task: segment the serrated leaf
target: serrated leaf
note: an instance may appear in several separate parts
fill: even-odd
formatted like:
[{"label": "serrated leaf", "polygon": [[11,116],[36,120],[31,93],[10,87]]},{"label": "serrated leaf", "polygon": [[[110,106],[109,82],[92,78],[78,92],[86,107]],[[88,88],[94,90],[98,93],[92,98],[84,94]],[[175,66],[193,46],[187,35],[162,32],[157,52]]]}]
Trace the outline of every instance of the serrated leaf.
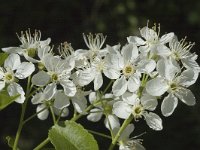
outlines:
[{"label": "serrated leaf", "polygon": [[17,94],[16,96],[11,96],[6,92],[8,91],[2,90],[0,93],[0,110],[3,110],[5,108],[13,102],[14,102],[17,97],[21,95]]},{"label": "serrated leaf", "polygon": [[91,134],[80,125],[73,121],[65,121],[65,125],[64,126],[54,125],[49,131],[49,138],[53,145],[55,146],[56,150],[98,150],[98,145],[92,134]]},{"label": "serrated leaf", "polygon": [[1,52],[0,55],[0,66],[2,66],[3,65],[5,60],[8,56],[8,54],[6,53]]}]

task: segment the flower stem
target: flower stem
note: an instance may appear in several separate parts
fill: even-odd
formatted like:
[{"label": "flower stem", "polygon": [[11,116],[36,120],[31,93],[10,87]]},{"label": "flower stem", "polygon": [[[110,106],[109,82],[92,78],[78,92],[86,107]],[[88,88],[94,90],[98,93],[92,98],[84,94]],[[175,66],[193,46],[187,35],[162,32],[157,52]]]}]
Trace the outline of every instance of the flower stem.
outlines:
[{"label": "flower stem", "polygon": [[134,118],[133,115],[130,115],[129,118],[126,119],[123,123],[121,127],[114,138],[109,148],[109,150],[113,150],[113,149],[115,146],[120,136],[124,130],[133,119]]},{"label": "flower stem", "polygon": [[39,150],[47,144],[48,144],[50,140],[49,140],[48,136],[46,139],[41,142],[38,146],[33,149],[34,150]]},{"label": "flower stem", "polygon": [[101,133],[91,130],[87,129],[90,133],[103,137],[104,137],[111,140],[112,138],[108,135]]},{"label": "flower stem", "polygon": [[20,136],[23,126],[23,122],[24,118],[27,105],[28,99],[29,98],[27,98],[30,92],[31,88],[30,89],[30,84],[31,76],[29,76],[27,85],[26,94],[26,98],[23,104],[22,105],[22,111],[21,112],[20,119],[16,135],[13,147],[13,150],[17,150],[18,143]]}]

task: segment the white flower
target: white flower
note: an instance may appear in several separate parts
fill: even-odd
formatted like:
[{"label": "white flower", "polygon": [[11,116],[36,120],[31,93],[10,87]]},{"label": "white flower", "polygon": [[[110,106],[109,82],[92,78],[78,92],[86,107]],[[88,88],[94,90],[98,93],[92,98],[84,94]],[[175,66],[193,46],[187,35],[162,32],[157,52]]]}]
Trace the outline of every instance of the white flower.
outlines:
[{"label": "white flower", "polygon": [[94,35],[90,33],[91,34],[87,35],[83,34],[83,37],[86,44],[89,49],[90,50],[87,50],[79,49],[75,51],[76,57],[80,59],[87,58],[91,60],[97,56],[101,57],[106,55],[107,51],[103,49],[102,48],[103,45],[106,39],[106,36],[102,36],[104,35],[100,33],[98,33]]},{"label": "white flower", "polygon": [[[97,122],[101,119],[103,115],[107,115],[107,116],[104,121],[105,125],[107,129],[115,130],[116,128],[120,127],[120,124],[118,118],[114,115],[112,113],[112,109],[113,101],[110,101],[106,100],[98,103],[100,104],[95,108],[91,109],[87,117],[87,119],[93,122]],[[91,92],[89,96],[89,100],[92,105],[93,103],[94,105],[95,101],[99,100],[99,99],[95,92]],[[104,99],[113,98],[113,95],[111,94],[104,94],[106,95],[101,98]]]},{"label": "white flower", "polygon": [[178,41],[177,37],[174,37],[169,43],[170,51],[171,49],[171,54],[170,56],[177,61],[181,61],[184,66],[185,67],[189,69],[191,69],[189,68],[193,69],[197,71],[200,71],[200,68],[197,62],[196,63],[197,55],[195,53],[191,53],[190,51],[191,49],[194,45],[194,43],[188,42],[190,43],[186,42],[185,43],[186,38],[179,41]]},{"label": "white flower", "polygon": [[147,82],[146,87],[147,92],[152,95],[155,96],[160,96],[167,92],[170,94],[166,97],[164,99],[161,106],[162,114],[165,116],[170,116],[173,112],[177,106],[178,102],[178,98],[179,99],[186,104],[190,106],[194,105],[196,102],[195,98],[193,94],[187,87],[195,83],[198,77],[199,73],[191,69],[188,69],[184,70],[180,75],[180,69],[176,62],[170,59],[161,59],[159,62],[158,60],[157,69],[160,76],[157,77]]},{"label": "white flower", "polygon": [[20,39],[21,45],[18,47],[14,47],[2,48],[3,51],[9,53],[17,53],[24,56],[27,60],[33,62],[33,63],[38,62],[37,60],[33,58],[37,53],[40,58],[41,53],[42,53],[50,51],[50,47],[48,46],[51,40],[49,37],[46,41],[41,41],[41,32],[36,30],[35,30],[34,34],[31,34],[30,29],[27,31],[23,32],[22,30],[21,35],[20,37],[18,34],[19,41]]},{"label": "white flower", "polygon": [[[165,44],[167,43],[173,38],[174,34],[174,33],[170,32],[172,33],[165,34],[161,37],[159,37],[160,35],[160,24],[157,28],[156,23],[152,28],[152,29],[148,27],[148,25],[140,29],[140,33],[142,37],[142,38],[135,36],[131,36],[127,38],[128,42],[130,43],[134,43],[138,46],[140,46],[139,50],[143,53],[152,52],[157,55],[161,55],[161,56],[165,55],[169,55],[170,51]],[[141,39],[144,38],[145,40]]]},{"label": "white flower", "polygon": [[[134,131],[134,126],[133,124],[129,124],[124,130],[120,136],[119,140],[118,138],[119,146],[119,150],[145,150],[145,149],[142,144],[142,140],[140,139],[138,139],[130,138],[130,134]],[[117,130],[116,131],[117,133]]]},{"label": "white flower", "polygon": [[28,62],[21,62],[20,58],[18,54],[10,54],[4,63],[4,67],[0,67],[0,90],[1,90],[8,84],[7,90],[10,96],[14,96],[18,94],[22,95],[16,99],[16,102],[21,103],[23,103],[25,99],[24,94],[25,96],[25,94],[22,87],[17,83],[16,83],[18,79],[24,79],[31,75],[34,72],[35,68],[33,64]]},{"label": "white flower", "polygon": [[[49,54],[44,57],[44,66],[45,66],[47,70],[47,74],[46,72],[39,72],[33,76],[32,82],[34,85],[38,85],[42,86],[46,85],[49,81],[54,82],[61,85],[63,87],[64,91],[67,96],[74,96],[76,92],[76,88],[74,83],[69,79],[71,74],[71,70],[74,68],[75,64],[74,58],[72,55],[64,59],[62,59],[59,57]],[[42,85],[39,81],[42,79],[47,82],[45,82],[44,81]]]},{"label": "white flower", "polygon": [[139,88],[140,84],[140,74],[138,71],[137,63],[138,57],[138,49],[136,45],[131,43],[126,45],[122,48],[121,54],[113,48],[112,47],[108,47],[110,53],[106,59],[108,59],[108,65],[107,63],[108,68],[106,73],[105,74],[108,78],[115,79],[116,79],[112,87],[113,94],[116,96],[120,96],[121,95],[127,91],[127,89],[131,92],[133,92],[137,90]]},{"label": "white flower", "polygon": [[154,111],[158,103],[157,102],[156,98],[148,94],[145,94],[139,99],[136,94],[128,92],[127,92],[122,95],[122,101],[118,101],[114,103],[113,108],[113,113],[120,118],[125,119],[126,119],[131,115],[133,115],[135,120],[137,121],[140,118],[144,117],[148,126],[154,130],[162,130],[162,121],[160,117],[154,113],[148,111]]}]

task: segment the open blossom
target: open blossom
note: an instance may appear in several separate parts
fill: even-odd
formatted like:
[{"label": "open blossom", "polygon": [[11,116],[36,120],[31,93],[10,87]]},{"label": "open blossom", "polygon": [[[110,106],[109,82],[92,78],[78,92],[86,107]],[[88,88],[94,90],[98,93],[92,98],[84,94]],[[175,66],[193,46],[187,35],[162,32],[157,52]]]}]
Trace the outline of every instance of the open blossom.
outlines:
[{"label": "open blossom", "polygon": [[197,57],[198,57],[195,53],[191,53],[190,50],[194,45],[194,43],[184,41],[186,40],[186,38],[179,41],[178,42],[178,38],[175,36],[169,43],[169,47],[171,51],[170,56],[172,58],[176,60],[177,61],[181,61],[184,67],[189,69],[193,69],[197,71],[200,71],[200,68],[197,62],[196,61]]},{"label": "open blossom", "polygon": [[188,89],[186,88],[188,87],[196,82],[199,72],[194,71],[196,70],[188,69],[184,70],[182,73],[180,68],[176,62],[170,59],[162,59],[158,62],[157,67],[157,68],[159,75],[159,76],[147,82],[147,84],[146,88],[148,93],[154,96],[161,96],[166,92],[170,93],[164,99],[161,106],[162,114],[165,116],[170,116],[173,112],[177,106],[178,102],[178,98],[179,99],[186,104],[190,106],[195,104],[196,102],[195,98],[192,92]]},{"label": "open blossom", "polygon": [[[145,150],[145,149],[142,144],[142,140],[140,139],[138,139],[130,138],[131,133],[133,132],[135,127],[134,126],[133,124],[129,124],[124,130],[120,136],[120,138],[118,140],[119,146],[119,150]],[[115,130],[116,133],[119,130]]]},{"label": "open blossom", "polygon": [[113,94],[116,96],[120,96],[127,91],[134,92],[140,87],[140,83],[141,71],[145,72],[146,69],[145,68],[147,65],[151,63],[152,65],[149,65],[149,69],[152,71],[153,71],[155,67],[155,63],[152,64],[152,62],[150,61],[139,65],[139,54],[138,49],[136,45],[132,43],[130,43],[122,47],[121,53],[113,48],[114,47],[108,47],[108,49],[109,53],[107,57],[109,58],[108,60],[107,69],[108,67],[107,76],[111,79],[116,79],[112,87]]},{"label": "open blossom", "polygon": [[22,87],[17,83],[16,83],[18,79],[24,79],[31,75],[34,72],[35,68],[33,64],[29,62],[21,62],[20,57],[18,54],[10,54],[4,63],[4,67],[0,67],[0,90],[1,90],[7,85],[8,85],[7,90],[10,96],[14,96],[18,94],[20,94],[20,95],[15,101],[19,103],[23,103],[25,99],[25,94]]},{"label": "open blossom", "polygon": [[36,30],[35,30],[34,34],[31,34],[30,29],[27,31],[23,32],[22,30],[21,35],[20,37],[18,34],[19,41],[20,39],[21,45],[18,47],[12,47],[2,48],[3,51],[9,53],[16,53],[20,55],[23,55],[27,60],[32,62],[35,63],[39,61],[35,59],[34,58],[37,53],[40,58],[41,54],[47,51],[50,51],[50,47],[48,46],[51,40],[49,37],[47,40],[41,41],[41,32]]},{"label": "open blossom", "polygon": [[[34,85],[43,86],[45,85],[49,83],[48,82],[54,82],[61,85],[63,88],[66,95],[70,96],[74,96],[76,92],[76,88],[74,83],[69,79],[71,75],[71,70],[74,68],[75,62],[72,55],[64,59],[61,59],[61,58],[57,56],[54,56],[51,54],[48,55],[46,55],[44,59],[44,65],[47,70],[47,72],[41,71],[34,75],[32,79],[32,81]],[[42,80],[40,79],[45,79],[43,80],[47,82],[45,84],[45,82],[43,83],[44,85],[41,85],[40,81]]]},{"label": "open blossom", "polygon": [[170,50],[169,49],[165,44],[169,42],[174,36],[174,34],[173,32],[166,34],[162,35],[164,36],[159,37],[160,35],[160,26],[158,26],[158,29],[156,25],[154,25],[152,29],[148,27],[148,25],[140,29],[140,33],[142,37],[142,38],[135,36],[131,36],[127,38],[129,43],[133,43],[140,47],[139,49],[141,53],[145,53],[147,54],[149,52],[154,54],[163,56],[164,55],[169,54]]},{"label": "open blossom", "polygon": [[156,98],[148,94],[144,94],[140,99],[138,98],[137,94],[127,92],[122,95],[122,100],[115,102],[113,106],[113,113],[120,118],[125,119],[126,119],[131,115],[133,115],[135,120],[137,121],[140,118],[144,117],[148,126],[154,130],[162,130],[162,121],[160,117],[156,114],[149,111],[154,111],[158,103],[157,102]]},{"label": "open blossom", "polygon": [[[102,104],[100,101],[99,103],[95,108],[91,109],[87,117],[87,119],[93,122],[97,122],[101,119],[104,114],[106,117],[104,121],[105,125],[107,129],[115,130],[115,129],[120,127],[119,119],[113,114],[112,113],[112,109],[114,101],[109,101],[106,99],[113,98],[114,98],[112,94],[106,94],[101,98],[106,100],[102,101]],[[91,94],[90,92],[89,99],[90,103],[92,104],[96,103],[94,102],[99,100],[97,93],[93,92]]]}]

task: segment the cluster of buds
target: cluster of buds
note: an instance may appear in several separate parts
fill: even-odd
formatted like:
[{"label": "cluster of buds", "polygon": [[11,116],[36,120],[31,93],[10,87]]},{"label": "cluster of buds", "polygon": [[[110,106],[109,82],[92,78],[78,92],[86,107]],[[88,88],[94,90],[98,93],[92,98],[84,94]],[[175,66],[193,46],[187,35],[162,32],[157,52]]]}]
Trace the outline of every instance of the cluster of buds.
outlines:
[{"label": "cluster of buds", "polygon": [[[50,44],[51,38],[41,41],[41,35],[40,31],[35,31],[33,35],[29,30],[21,33],[18,37],[21,43],[20,47],[14,47],[2,48],[3,51],[9,54],[2,67],[0,67],[0,91],[6,89],[10,96],[20,95],[15,101],[18,103],[23,103],[25,99],[25,93],[22,86],[19,84],[22,79],[30,78],[31,87],[37,89],[37,92],[32,96],[31,100],[32,104],[37,105],[37,115],[40,120],[44,120],[48,118],[50,107],[52,112],[61,117],[66,117],[71,113],[69,107],[73,107],[74,113],[86,115],[89,121],[97,122],[104,118],[105,127],[109,130],[114,141],[118,142],[120,150],[130,150],[134,149],[139,150],[145,149],[142,145],[141,140],[130,136],[134,130],[134,122],[143,119],[146,121],[147,126],[154,130],[158,131],[163,129],[162,118],[153,111],[160,109],[163,117],[168,117],[173,113],[178,104],[179,100],[189,106],[193,106],[196,102],[195,97],[188,87],[195,83],[200,72],[200,68],[196,61],[197,55],[189,51],[195,43],[186,42],[186,39],[178,40],[177,36],[172,32],[160,36],[160,26],[155,25],[150,29],[148,25],[140,29],[141,37],[135,36],[131,36],[127,37],[127,43],[123,46],[119,44],[113,46],[107,45],[103,47],[107,37],[100,33],[96,34],[83,35],[84,40],[88,48],[74,50],[70,44],[66,42],[62,43],[56,51]],[[120,120],[129,120],[121,134],[116,138],[122,125]],[[162,101],[159,107],[158,100]],[[92,88],[86,91],[87,87]],[[90,104],[91,109],[87,109]]]}]

